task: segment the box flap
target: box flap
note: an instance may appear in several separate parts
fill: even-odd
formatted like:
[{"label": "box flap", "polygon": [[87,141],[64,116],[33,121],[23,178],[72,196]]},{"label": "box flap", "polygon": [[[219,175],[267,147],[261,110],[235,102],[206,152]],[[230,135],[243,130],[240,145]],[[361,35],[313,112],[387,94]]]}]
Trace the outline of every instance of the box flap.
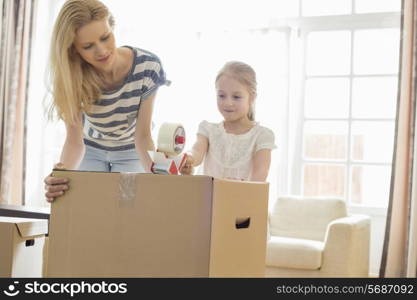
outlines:
[{"label": "box flap", "polygon": [[269,184],[265,182],[245,182],[233,180],[226,180],[214,178],[213,183],[213,202],[212,225],[211,246],[210,253],[211,257],[210,264],[210,277],[263,277],[265,268],[267,216],[268,214],[268,200]]},{"label": "box flap", "polygon": [[43,235],[48,233],[48,221],[43,219],[23,219],[22,217],[22,221],[18,222],[15,222],[17,228],[19,233],[22,238],[26,238],[35,236],[39,235]]}]

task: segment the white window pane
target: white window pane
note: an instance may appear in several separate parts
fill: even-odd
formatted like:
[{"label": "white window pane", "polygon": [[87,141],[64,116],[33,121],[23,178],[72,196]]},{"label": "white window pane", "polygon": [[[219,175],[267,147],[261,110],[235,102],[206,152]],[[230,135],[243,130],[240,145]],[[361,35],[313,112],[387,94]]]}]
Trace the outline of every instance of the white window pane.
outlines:
[{"label": "white window pane", "polygon": [[355,0],[355,12],[358,13],[368,13],[385,12],[389,12],[400,11],[401,9],[401,0]]},{"label": "white window pane", "polygon": [[320,32],[313,32],[308,35],[307,48],[307,65],[306,70],[308,75],[344,75],[350,73],[350,68],[351,50],[350,52],[351,35],[349,31],[324,31]]},{"label": "white window pane", "polygon": [[310,79],[306,81],[305,96],[305,116],[313,118],[341,118],[348,117],[349,113],[349,80],[346,78],[321,78],[319,79]]},{"label": "white window pane", "polygon": [[356,118],[395,118],[396,113],[397,91],[397,77],[372,77],[368,78],[357,78],[353,80],[353,90],[352,115]]},{"label": "white window pane", "polygon": [[356,161],[391,163],[393,151],[394,131],[394,121],[390,122],[353,121],[352,124],[352,159]]},{"label": "white window pane", "polygon": [[[261,3],[252,1],[254,7],[262,6],[262,11],[266,12],[265,15],[267,15],[271,18],[288,17],[299,17],[299,10],[300,0],[290,0],[292,1],[284,0],[263,0]],[[243,2],[239,0],[240,3]],[[222,3],[226,1],[221,1]]]},{"label": "white window pane", "polygon": [[352,9],[351,4],[351,0],[302,0],[302,16],[313,16],[334,15],[347,14],[351,14]]},{"label": "white window pane", "polygon": [[303,148],[304,157],[308,159],[333,159],[342,160],[346,159],[347,148],[348,122],[318,121],[306,121],[304,127]]},{"label": "white window pane", "polygon": [[382,207],[386,207],[388,204],[390,189],[391,166],[353,166],[351,169],[351,197],[350,202],[354,204],[363,205]]},{"label": "white window pane", "polygon": [[399,29],[374,29],[370,30],[359,30],[354,33],[354,74],[394,74],[398,73],[399,60],[400,33]]},{"label": "white window pane", "polygon": [[338,165],[310,164],[305,164],[303,171],[303,196],[333,196],[344,197],[345,183],[345,166]]}]

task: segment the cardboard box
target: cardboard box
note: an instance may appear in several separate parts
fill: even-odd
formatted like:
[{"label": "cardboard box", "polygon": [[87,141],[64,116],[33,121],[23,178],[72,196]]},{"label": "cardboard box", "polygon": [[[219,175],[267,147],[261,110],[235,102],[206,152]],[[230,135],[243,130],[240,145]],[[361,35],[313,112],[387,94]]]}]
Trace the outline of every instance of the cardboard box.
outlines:
[{"label": "cardboard box", "polygon": [[263,277],[265,265],[268,196],[268,183],[248,183],[215,179],[207,176],[182,176],[168,175],[63,171],[54,171],[54,176],[66,177],[70,179],[70,188],[64,195],[53,202],[51,209],[47,277]]},{"label": "cardboard box", "polygon": [[16,218],[8,217],[0,217],[0,277],[42,277],[43,273],[43,256],[45,237],[48,231],[48,220],[42,219]]}]

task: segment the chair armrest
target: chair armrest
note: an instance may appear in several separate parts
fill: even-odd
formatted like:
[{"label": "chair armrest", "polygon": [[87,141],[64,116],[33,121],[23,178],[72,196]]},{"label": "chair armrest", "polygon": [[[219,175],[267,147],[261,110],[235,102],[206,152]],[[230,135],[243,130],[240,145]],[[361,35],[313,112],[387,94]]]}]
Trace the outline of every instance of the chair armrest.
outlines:
[{"label": "chair armrest", "polygon": [[365,215],[353,214],[355,215],[350,215],[346,217],[341,218],[334,220],[330,223],[329,222],[329,226],[352,226],[356,227],[365,226],[369,226],[370,224],[370,217],[366,215]]},{"label": "chair armrest", "polygon": [[266,241],[269,241],[271,239],[270,226],[271,213],[268,213],[267,226],[267,236]]},{"label": "chair armrest", "polygon": [[337,219],[328,224],[324,242],[323,263],[323,268],[332,268],[341,272],[356,274],[361,274],[368,277],[369,263],[370,229],[370,217],[363,215],[352,215],[347,217]]}]

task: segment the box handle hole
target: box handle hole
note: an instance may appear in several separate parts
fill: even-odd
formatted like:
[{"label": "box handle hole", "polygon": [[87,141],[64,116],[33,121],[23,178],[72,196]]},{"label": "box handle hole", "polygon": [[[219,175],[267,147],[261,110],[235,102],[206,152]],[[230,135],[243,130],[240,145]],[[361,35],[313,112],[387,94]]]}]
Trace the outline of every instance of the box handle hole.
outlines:
[{"label": "box handle hole", "polygon": [[35,240],[33,239],[29,239],[31,240],[26,240],[25,244],[26,246],[27,247],[34,246],[35,242]]},{"label": "box handle hole", "polygon": [[244,217],[242,218],[236,218],[236,222],[235,223],[236,229],[240,229],[249,228],[250,224],[250,217]]}]

